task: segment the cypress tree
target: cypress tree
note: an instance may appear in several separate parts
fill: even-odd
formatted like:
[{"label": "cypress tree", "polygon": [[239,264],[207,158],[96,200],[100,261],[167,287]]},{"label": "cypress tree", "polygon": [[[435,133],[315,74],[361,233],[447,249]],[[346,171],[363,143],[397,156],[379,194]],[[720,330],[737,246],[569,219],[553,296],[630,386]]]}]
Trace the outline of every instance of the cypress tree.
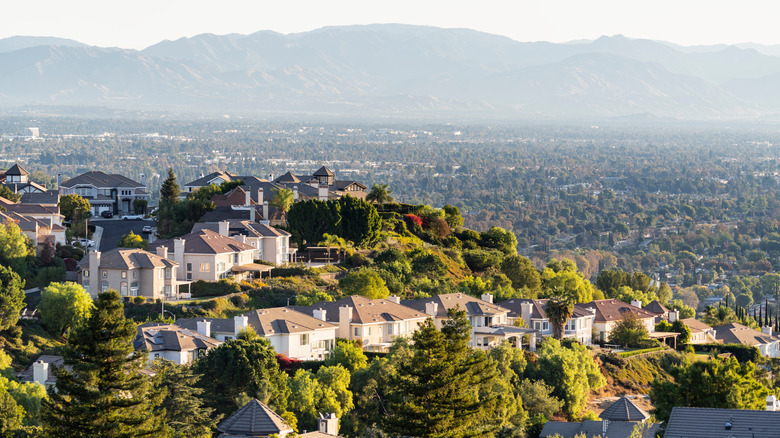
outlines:
[{"label": "cypress tree", "polygon": [[44,401],[42,417],[47,436],[60,438],[85,437],[125,438],[160,436],[161,429],[161,418],[154,408],[160,398],[152,390],[147,377],[141,373],[146,355],[135,354],[132,343],[137,332],[135,323],[125,318],[119,295],[116,291],[108,291],[98,295],[93,312],[86,322],[71,332],[68,342],[63,352],[65,364],[72,369],[61,368],[56,370],[57,379],[56,390],[49,391],[49,399]]},{"label": "cypress tree", "polygon": [[180,188],[177,182],[176,177],[171,167],[168,171],[168,176],[161,186],[160,193],[161,197],[160,199],[160,203],[167,202],[175,203],[178,202],[180,193]]}]

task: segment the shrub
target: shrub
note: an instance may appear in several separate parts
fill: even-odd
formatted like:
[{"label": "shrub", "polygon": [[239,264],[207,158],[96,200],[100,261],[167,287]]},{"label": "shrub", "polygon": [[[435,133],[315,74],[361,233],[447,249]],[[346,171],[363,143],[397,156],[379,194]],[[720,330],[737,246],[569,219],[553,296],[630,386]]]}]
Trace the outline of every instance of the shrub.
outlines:
[{"label": "shrub", "polygon": [[146,298],[142,296],[135,296],[133,300],[134,304],[139,304],[137,305],[143,304],[146,302]]},{"label": "shrub", "polygon": [[753,346],[737,344],[698,344],[693,346],[696,352],[713,353],[719,354],[728,353],[732,354],[741,364],[749,361],[755,363],[761,362],[763,358],[758,348]]},{"label": "shrub", "polygon": [[231,297],[230,300],[233,304],[235,306],[241,308],[245,308],[249,301],[249,296],[246,294],[240,294]]},{"label": "shrub", "polygon": [[192,283],[192,296],[195,297],[220,296],[241,292],[240,285],[229,279],[222,279],[216,282],[208,282],[201,280]]}]

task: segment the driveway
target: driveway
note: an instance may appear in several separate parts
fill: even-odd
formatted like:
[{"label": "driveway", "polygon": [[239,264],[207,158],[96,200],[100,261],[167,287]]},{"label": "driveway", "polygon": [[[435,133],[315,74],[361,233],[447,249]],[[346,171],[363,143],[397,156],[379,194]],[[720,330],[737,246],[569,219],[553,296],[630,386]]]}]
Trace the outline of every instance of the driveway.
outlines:
[{"label": "driveway", "polygon": [[90,220],[90,223],[103,228],[103,233],[101,238],[99,251],[104,252],[116,248],[119,241],[123,235],[127,234],[131,231],[141,236],[145,239],[149,239],[149,235],[142,232],[144,226],[154,226],[154,221],[150,220],[134,220],[106,219],[100,220],[96,218]]}]

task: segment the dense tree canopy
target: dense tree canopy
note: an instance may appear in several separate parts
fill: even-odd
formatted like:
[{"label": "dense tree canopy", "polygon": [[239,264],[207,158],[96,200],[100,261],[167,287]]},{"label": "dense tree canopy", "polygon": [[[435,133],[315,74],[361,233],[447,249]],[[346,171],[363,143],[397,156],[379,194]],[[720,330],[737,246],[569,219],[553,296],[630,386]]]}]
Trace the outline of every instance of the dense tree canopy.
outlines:
[{"label": "dense tree canopy", "polygon": [[40,303],[37,308],[41,313],[42,321],[52,333],[63,334],[69,329],[77,326],[89,318],[94,308],[93,300],[80,284],[70,282],[64,283],[52,283],[42,290]]}]

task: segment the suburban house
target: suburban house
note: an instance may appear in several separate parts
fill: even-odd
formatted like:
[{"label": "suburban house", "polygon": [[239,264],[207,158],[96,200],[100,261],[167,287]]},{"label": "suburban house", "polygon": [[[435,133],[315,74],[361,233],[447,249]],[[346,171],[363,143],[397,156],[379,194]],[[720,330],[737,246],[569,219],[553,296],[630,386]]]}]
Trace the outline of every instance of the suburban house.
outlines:
[{"label": "suburban house", "polygon": [[[615,402],[602,411],[599,417],[600,421],[565,422],[553,421],[547,421],[539,437],[548,437],[577,438],[581,437],[590,438],[596,437],[613,438],[627,438],[631,437],[636,427],[649,419],[649,414],[634,404],[628,396],[622,396]],[[661,423],[652,423],[640,437],[645,438],[653,438],[659,430]]]},{"label": "suburban house", "polygon": [[214,184],[218,186],[225,182],[232,181],[236,179],[241,179],[236,175],[226,172],[214,172],[207,175],[201,174],[199,178],[182,186],[180,196],[182,199],[186,198],[187,194],[195,191],[200,188]]},{"label": "suburban house", "polygon": [[243,315],[236,316],[232,319],[206,318],[194,318],[177,321],[176,325],[222,341],[228,341],[235,338],[240,332],[252,328],[259,336],[267,338],[278,354],[283,354],[291,358],[301,360],[323,360],[335,345],[337,325],[311,316],[288,307],[280,307],[254,310]]},{"label": "suburban house", "polygon": [[[508,319],[508,324],[512,325],[521,320],[525,326],[534,330],[544,337],[548,337],[553,335],[552,327],[546,315],[545,308],[548,299],[516,299],[503,300],[498,305],[509,310]],[[574,306],[572,315],[565,323],[563,334],[563,338],[572,338],[584,345],[591,345],[592,341],[593,323],[595,317],[594,313],[578,306]]]},{"label": "suburban house", "polygon": [[671,310],[667,309],[664,305],[657,300],[654,300],[645,306],[644,305],[643,310],[656,315],[656,324],[662,321],[667,321],[670,323],[672,323],[679,319],[679,311],[675,310]]},{"label": "suburban house", "polygon": [[206,354],[207,350],[218,346],[223,343],[207,336],[171,324],[151,323],[146,323],[138,326],[138,333],[132,344],[135,350],[147,352],[150,362],[159,359],[164,359],[180,365],[185,365]]},{"label": "suburban house", "polygon": [[[217,427],[219,433],[218,438],[266,438],[273,436],[282,438],[295,433],[294,429],[280,416],[257,399],[253,399],[220,423]],[[301,438],[338,438],[338,419],[334,414],[330,413],[325,415],[320,414],[318,421],[318,431],[294,435]]]},{"label": "suburban house", "polygon": [[255,258],[278,265],[284,264],[293,261],[297,248],[291,248],[289,242],[291,233],[265,224],[247,220],[240,221],[232,220],[225,225],[221,222],[213,223],[195,223],[193,229],[193,233],[206,229],[218,232],[226,226],[228,236],[254,246],[257,250]]},{"label": "suburban house", "polygon": [[716,333],[714,328],[694,318],[688,318],[680,320],[689,328],[691,335],[689,344],[699,344],[716,343],[721,342],[716,338]]},{"label": "suburban house", "polygon": [[47,191],[46,187],[29,180],[29,172],[17,163],[15,164],[4,173],[0,175],[0,184],[8,188],[15,193],[43,193]]},{"label": "suburban house", "polygon": [[631,305],[616,299],[606,299],[604,300],[596,300],[586,303],[577,304],[576,306],[593,313],[595,318],[593,323],[594,333],[598,334],[597,342],[607,342],[610,334],[615,325],[623,319],[623,315],[628,312],[632,313],[642,322],[649,333],[655,332],[655,321],[656,315],[645,310],[640,307],[641,303],[635,300]]},{"label": "suburban house", "polygon": [[671,414],[664,433],[664,438],[730,438],[734,437],[759,438],[776,438],[780,429],[780,414],[775,396],[771,394],[767,399],[767,410],[749,410],[683,407],[673,407]]},{"label": "suburban house", "polygon": [[116,248],[105,252],[91,251],[79,262],[78,281],[91,296],[95,297],[101,292],[111,289],[117,290],[122,297],[132,297],[141,296],[148,299],[169,298],[177,298],[179,282],[177,276],[178,263],[165,257],[141,249],[121,248]]},{"label": "suburban house", "polygon": [[738,323],[731,323],[725,325],[714,327],[716,340],[725,344],[736,344],[749,345],[757,347],[763,356],[774,358],[780,357],[780,337],[772,336],[772,328],[768,326],[762,328],[762,331],[758,331]]},{"label": "suburban house", "polygon": [[[496,347],[502,340],[508,340],[516,346],[521,346],[517,340],[526,334],[527,330],[511,329],[508,320],[509,310],[493,303],[493,298],[491,294],[483,294],[481,299],[462,293],[454,293],[450,294],[442,294],[418,300],[404,300],[402,304],[432,317],[438,328],[442,328],[442,323],[448,319],[448,311],[457,307],[466,312],[466,316],[471,324],[472,328],[470,346],[485,349]],[[496,330],[499,326],[504,330]]]},{"label": "suburban house", "polygon": [[58,243],[66,245],[65,228],[62,224],[63,217],[57,205],[52,206],[48,205],[15,203],[7,199],[0,197],[0,205],[3,211],[0,211],[0,221],[5,222],[10,220],[14,222],[19,226],[21,231],[31,240],[34,245],[41,245],[48,244],[55,245]]},{"label": "suburban house", "polygon": [[92,208],[92,214],[96,216],[105,211],[110,211],[115,214],[141,214],[145,211],[136,211],[134,204],[136,200],[148,201],[149,197],[145,184],[145,176],[141,175],[140,183],[118,174],[109,174],[99,171],[91,171],[70,179],[60,184],[59,189],[60,195],[76,194],[87,200]]},{"label": "suburban house", "polygon": [[319,320],[325,321],[338,325],[336,337],[353,340],[360,340],[364,349],[368,351],[387,351],[395,337],[410,337],[421,323],[428,317],[425,313],[400,304],[400,300],[397,296],[386,299],[371,299],[361,296],[355,295],[331,302],[320,302],[307,307],[295,307],[295,309],[310,315]]},{"label": "suburban house", "polygon": [[17,377],[20,382],[24,382],[37,383],[42,385],[47,389],[55,385],[57,379],[54,371],[55,367],[63,367],[67,370],[71,370],[72,366],[64,366],[64,359],[62,356],[48,355],[42,355],[37,358],[35,362],[23,372],[17,373]]},{"label": "suburban house", "polygon": [[259,272],[267,270],[268,266],[258,265],[254,263],[258,251],[255,246],[235,239],[228,236],[227,222],[221,222],[220,231],[216,232],[206,229],[190,233],[175,239],[158,240],[150,244],[150,250],[156,251],[163,258],[169,257],[179,265],[178,277],[179,281],[216,281],[220,279],[231,277],[241,280],[245,278],[252,272]]}]

